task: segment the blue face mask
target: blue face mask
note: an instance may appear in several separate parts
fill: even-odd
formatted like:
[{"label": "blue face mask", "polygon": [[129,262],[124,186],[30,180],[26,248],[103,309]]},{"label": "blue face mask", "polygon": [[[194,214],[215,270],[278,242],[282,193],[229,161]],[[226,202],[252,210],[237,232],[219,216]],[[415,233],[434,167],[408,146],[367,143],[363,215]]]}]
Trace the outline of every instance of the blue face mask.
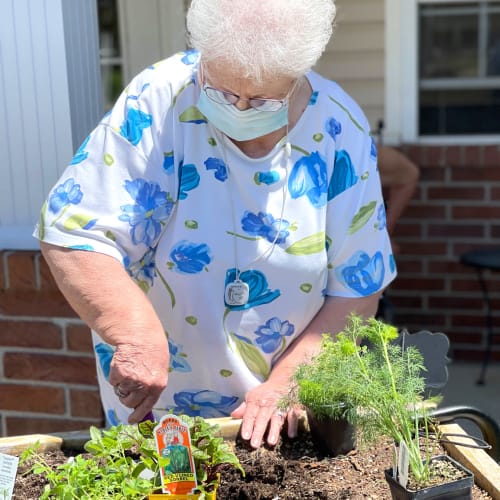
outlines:
[{"label": "blue face mask", "polygon": [[257,138],[279,129],[288,124],[288,102],[280,110],[271,112],[261,111],[251,108],[241,111],[236,106],[229,104],[220,104],[213,101],[201,90],[197,106],[200,112],[206,117],[208,121],[223,133],[229,137],[239,141],[244,141]]}]

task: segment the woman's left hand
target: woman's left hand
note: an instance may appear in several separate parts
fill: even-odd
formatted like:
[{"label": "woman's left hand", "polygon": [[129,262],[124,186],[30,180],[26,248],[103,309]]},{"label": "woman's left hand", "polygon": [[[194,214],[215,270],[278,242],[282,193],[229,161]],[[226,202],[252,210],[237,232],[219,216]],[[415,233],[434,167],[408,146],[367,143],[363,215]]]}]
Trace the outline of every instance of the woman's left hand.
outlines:
[{"label": "woman's left hand", "polygon": [[293,438],[297,435],[298,415],[296,411],[292,409],[284,410],[279,410],[278,405],[288,391],[288,387],[271,380],[269,380],[252,389],[246,394],[245,401],[235,410],[230,414],[234,418],[243,419],[241,430],[241,435],[243,439],[248,440],[253,448],[260,448],[267,430],[267,443],[272,446],[276,445],[278,441],[284,424],[288,419],[288,436]]}]

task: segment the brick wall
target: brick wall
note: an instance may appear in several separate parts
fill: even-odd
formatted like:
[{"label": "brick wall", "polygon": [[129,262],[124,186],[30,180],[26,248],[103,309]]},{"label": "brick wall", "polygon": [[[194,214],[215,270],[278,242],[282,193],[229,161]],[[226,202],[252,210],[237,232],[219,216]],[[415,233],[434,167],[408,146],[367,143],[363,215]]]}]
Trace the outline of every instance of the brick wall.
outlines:
[{"label": "brick wall", "polygon": [[97,386],[94,360],[89,330],[77,317],[58,290],[46,264],[39,252],[20,252],[2,251],[0,255],[0,436],[85,429],[92,425],[102,425],[103,418]]},{"label": "brick wall", "polygon": [[[400,245],[401,253],[397,260],[400,275],[390,289],[390,295],[395,306],[395,323],[414,331],[422,328],[446,333],[451,341],[451,356],[456,359],[471,360],[482,360],[485,343],[485,311],[476,271],[459,263],[461,253],[478,248],[500,247],[500,146],[473,146],[427,147],[407,145],[401,149],[422,168],[418,191],[397,227],[395,238]],[[484,275],[491,296],[495,325],[500,317],[500,274],[487,271]],[[500,360],[500,342],[496,341],[492,359]]]},{"label": "brick wall", "polygon": [[[446,332],[452,343],[451,356],[457,359],[482,360],[485,337],[485,310],[475,271],[458,263],[460,254],[468,250],[483,247],[500,246],[500,146],[427,147],[407,145],[402,150],[421,167],[421,180],[415,197],[396,229],[395,238],[402,250],[398,260],[399,276],[390,289],[390,295],[395,306],[395,323],[412,331],[423,329]],[[15,252],[5,251],[0,253],[0,430],[2,435],[60,431],[86,428],[91,424],[102,425],[102,415],[96,383],[94,362],[88,329],[78,320],[57,289],[39,252]],[[500,273],[486,273],[496,323],[500,317]],[[500,341],[494,347],[493,359],[500,360]]]}]

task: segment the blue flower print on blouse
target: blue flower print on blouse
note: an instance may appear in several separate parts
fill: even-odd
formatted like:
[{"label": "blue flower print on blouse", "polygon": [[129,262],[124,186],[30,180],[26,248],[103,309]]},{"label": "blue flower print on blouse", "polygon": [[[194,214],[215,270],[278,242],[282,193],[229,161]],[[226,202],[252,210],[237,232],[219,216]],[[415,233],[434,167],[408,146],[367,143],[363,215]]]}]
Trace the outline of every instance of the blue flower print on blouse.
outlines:
[{"label": "blue flower print on blouse", "polygon": [[62,184],[61,184],[54,189],[49,199],[49,210],[55,214],[70,205],[76,205],[80,203],[83,197],[83,193],[80,189],[80,185],[75,183],[74,178],[69,178]]},{"label": "blue flower print on blouse", "polygon": [[382,202],[379,206],[377,214],[377,220],[376,227],[380,230],[382,230],[386,228],[386,212],[385,207],[383,203]]},{"label": "blue flower print on blouse", "polygon": [[284,343],[284,337],[293,335],[295,329],[294,325],[290,324],[288,320],[282,322],[278,317],[273,317],[266,322],[265,325],[261,325],[255,332],[257,335],[256,343],[261,346],[262,350],[266,353],[273,353]]},{"label": "blue flower print on blouse", "polygon": [[267,172],[257,172],[254,176],[254,182],[258,185],[263,184],[267,185],[271,185],[274,184],[280,180],[280,176],[278,172],[274,170],[273,171]]},{"label": "blue flower print on blouse", "polygon": [[200,177],[195,165],[193,164],[180,165],[180,180],[179,199],[183,200],[187,198],[187,192],[196,189],[198,186],[200,181]]},{"label": "blue flower print on blouse", "polygon": [[225,164],[221,159],[210,157],[204,163],[207,170],[214,170],[214,177],[218,180],[223,182],[226,181],[228,177],[227,172],[227,168]]},{"label": "blue flower print on blouse", "polygon": [[378,251],[374,254],[372,258],[364,251],[359,251],[352,256],[346,264],[338,267],[336,271],[337,278],[349,288],[355,291],[361,296],[368,296],[380,290],[384,279],[385,271],[382,253]]},{"label": "blue flower print on blouse", "polygon": [[377,148],[374,140],[372,136],[371,138],[370,157],[374,160],[376,161],[377,159],[378,154],[377,153]]},{"label": "blue flower print on blouse", "polygon": [[101,367],[103,374],[106,380],[110,379],[109,378],[110,366],[114,353],[113,348],[109,345],[105,343],[98,343],[94,347],[100,367]]},{"label": "blue flower print on blouse", "polygon": [[191,372],[192,368],[186,359],[186,354],[182,352],[182,345],[176,344],[168,338],[168,343],[170,356],[170,360],[169,371],[187,372]]},{"label": "blue flower print on blouse", "polygon": [[246,210],[241,221],[243,231],[253,236],[258,236],[266,239],[271,243],[281,244],[285,242],[290,233],[288,232],[289,222],[285,220],[275,219],[271,214],[260,212],[256,215]]},{"label": "blue flower print on blouse", "polygon": [[161,224],[167,219],[171,212],[174,204],[167,193],[161,190],[160,186],[154,182],[150,183],[143,179],[136,179],[132,181],[126,180],[124,187],[136,204],[131,205],[125,205],[120,207],[123,213],[119,216],[119,220],[128,222],[131,227],[130,233],[134,244],[137,245],[142,243],[148,247],[153,247],[156,239],[160,234],[161,230]]},{"label": "blue flower print on blouse", "polygon": [[120,423],[115,410],[111,409],[109,409],[106,414],[106,419],[108,427],[109,426],[118,426]]},{"label": "blue flower print on blouse", "polygon": [[302,196],[307,196],[311,204],[316,208],[320,208],[326,204],[328,184],[326,162],[318,152],[313,152],[308,156],[304,156],[296,162],[291,172],[288,184],[289,192],[294,199],[298,198]]},{"label": "blue flower print on blouse", "polygon": [[182,391],[174,394],[173,398],[176,405],[172,410],[175,414],[183,414],[194,417],[199,416],[206,418],[216,418],[230,415],[231,412],[238,401],[238,397],[234,396],[225,396],[212,390],[200,390],[198,391]]},{"label": "blue flower print on blouse", "polygon": [[181,274],[196,274],[202,272],[211,261],[211,252],[209,247],[204,243],[199,244],[190,242],[186,240],[182,240],[174,246],[170,253],[173,263],[168,263],[169,268]]},{"label": "blue flower print on blouse", "polygon": [[[267,280],[264,274],[257,270],[248,270],[241,273],[239,277],[240,280],[248,284],[249,288],[249,298],[246,304],[239,306],[230,306],[226,303],[226,307],[233,311],[243,310],[269,303],[273,301],[280,296],[280,290],[269,290]],[[225,287],[229,283],[235,282],[236,276],[236,268],[231,268],[226,273]]]},{"label": "blue flower print on blouse", "polygon": [[314,91],[312,94],[309,102],[308,105],[311,106],[316,104],[319,92],[318,91]]},{"label": "blue flower print on blouse", "polygon": [[342,130],[342,126],[340,122],[338,122],[335,118],[331,117],[326,123],[325,128],[327,132],[332,138],[334,140],[335,140],[337,135],[341,134]]},{"label": "blue flower print on blouse", "polygon": [[151,126],[152,122],[152,116],[134,108],[128,108],[127,116],[120,128],[120,134],[128,140],[132,144],[135,146],[142,140],[143,130]]},{"label": "blue flower print on blouse", "polygon": [[331,177],[328,189],[328,200],[331,200],[357,183],[359,178],[356,174],[355,170],[350,157],[347,151],[342,150],[340,151],[336,151],[335,156],[335,162],[332,177]]},{"label": "blue flower print on blouse", "polygon": [[163,169],[164,171],[167,175],[171,175],[174,171],[174,156],[173,151],[172,151],[168,153],[164,153]]},{"label": "blue flower print on blouse", "polygon": [[75,165],[80,163],[85,160],[88,156],[89,153],[85,149],[90,139],[90,135],[89,135],[82,144],[77,151],[74,156],[70,164],[71,165]]},{"label": "blue flower print on blouse", "polygon": [[[124,260],[124,264],[127,271],[132,278],[138,283],[148,288],[152,286],[155,274],[155,249],[149,249],[141,258],[141,259],[135,262],[130,262],[128,255]],[[143,286],[140,287],[144,290]]]},{"label": "blue flower print on blouse", "polygon": [[198,51],[193,49],[194,50],[189,50],[184,52],[184,55],[181,60],[185,65],[192,65],[198,62],[199,57],[199,53]]}]

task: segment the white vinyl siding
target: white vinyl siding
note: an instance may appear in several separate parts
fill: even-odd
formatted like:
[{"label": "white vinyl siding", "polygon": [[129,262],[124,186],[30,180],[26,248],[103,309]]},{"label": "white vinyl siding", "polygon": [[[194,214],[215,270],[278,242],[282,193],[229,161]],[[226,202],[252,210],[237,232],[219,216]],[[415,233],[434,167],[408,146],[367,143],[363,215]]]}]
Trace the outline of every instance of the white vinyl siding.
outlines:
[{"label": "white vinyl siding", "polygon": [[72,157],[74,151],[85,136],[83,131],[95,125],[100,114],[98,97],[100,93],[97,71],[92,71],[92,65],[97,66],[95,57],[88,54],[97,51],[95,19],[95,3],[91,0],[44,0],[0,0],[1,11],[0,22],[0,108],[2,115],[0,124],[0,249],[35,249],[39,244],[31,235],[42,204],[48,191]]},{"label": "white vinyl siding", "polygon": [[384,85],[385,71],[384,33],[385,29],[384,16],[384,0],[337,0],[337,24],[334,35],[316,68],[321,74],[338,82],[358,103],[367,115],[372,129],[376,129],[378,120],[384,119],[384,109],[385,89]]}]

